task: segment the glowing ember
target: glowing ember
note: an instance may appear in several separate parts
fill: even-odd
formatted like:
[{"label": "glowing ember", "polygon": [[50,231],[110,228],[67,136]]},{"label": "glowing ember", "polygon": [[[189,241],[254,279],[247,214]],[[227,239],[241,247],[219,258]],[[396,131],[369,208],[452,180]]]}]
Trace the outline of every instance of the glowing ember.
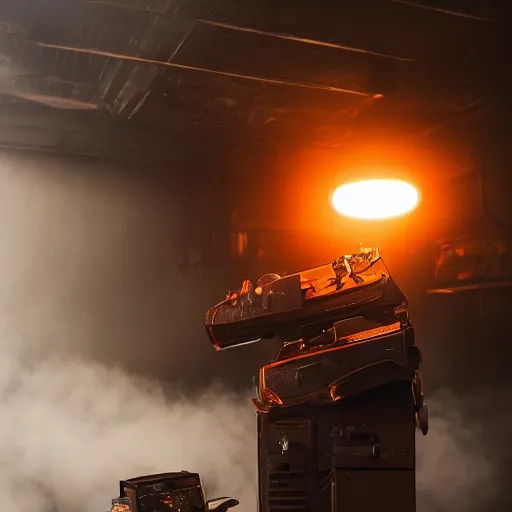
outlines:
[{"label": "glowing ember", "polygon": [[112,499],[112,503],[111,512],[132,512],[131,503],[130,499],[127,497],[119,497],[121,498],[116,498]]},{"label": "glowing ember", "polygon": [[162,500],[162,503],[171,508],[173,507],[173,500],[171,496],[166,496],[165,499]]},{"label": "glowing ember", "polygon": [[120,504],[116,504],[111,508],[111,512],[131,512],[131,507],[128,505]]},{"label": "glowing ember", "polygon": [[403,181],[390,179],[377,179],[350,183],[342,185],[335,190],[332,196],[332,206],[339,213],[347,217],[369,220],[390,218],[400,216],[410,212],[417,207],[420,201],[420,196],[418,190],[410,184]]}]

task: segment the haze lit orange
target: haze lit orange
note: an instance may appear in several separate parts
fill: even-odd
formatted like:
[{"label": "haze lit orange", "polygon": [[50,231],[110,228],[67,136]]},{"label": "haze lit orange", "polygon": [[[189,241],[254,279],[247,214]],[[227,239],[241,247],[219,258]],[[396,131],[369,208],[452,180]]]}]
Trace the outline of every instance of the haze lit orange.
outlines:
[{"label": "haze lit orange", "polygon": [[404,181],[393,179],[373,179],[344,184],[339,186],[332,195],[332,207],[340,214],[344,216],[357,219],[370,220],[384,219],[402,216],[416,209],[420,201],[420,193],[413,185]]}]

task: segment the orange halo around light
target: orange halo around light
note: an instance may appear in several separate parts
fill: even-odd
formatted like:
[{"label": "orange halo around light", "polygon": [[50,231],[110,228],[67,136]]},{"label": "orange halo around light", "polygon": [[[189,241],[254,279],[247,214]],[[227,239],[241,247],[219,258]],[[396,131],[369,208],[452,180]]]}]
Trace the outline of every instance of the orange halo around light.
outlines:
[{"label": "orange halo around light", "polygon": [[419,191],[412,185],[404,181],[393,179],[373,179],[344,184],[338,187],[332,195],[332,207],[343,216],[367,220],[383,219],[400,216],[410,212],[416,208],[420,201]]}]

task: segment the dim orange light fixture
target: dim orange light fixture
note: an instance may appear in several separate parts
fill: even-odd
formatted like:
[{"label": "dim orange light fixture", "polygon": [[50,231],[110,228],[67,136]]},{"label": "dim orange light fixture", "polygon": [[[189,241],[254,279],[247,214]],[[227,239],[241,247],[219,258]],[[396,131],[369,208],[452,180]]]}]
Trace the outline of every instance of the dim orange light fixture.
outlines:
[{"label": "dim orange light fixture", "polygon": [[420,199],[419,191],[412,185],[404,181],[393,179],[373,179],[344,184],[338,187],[332,195],[332,207],[343,216],[366,220],[384,219],[401,216],[412,211],[419,205]]}]

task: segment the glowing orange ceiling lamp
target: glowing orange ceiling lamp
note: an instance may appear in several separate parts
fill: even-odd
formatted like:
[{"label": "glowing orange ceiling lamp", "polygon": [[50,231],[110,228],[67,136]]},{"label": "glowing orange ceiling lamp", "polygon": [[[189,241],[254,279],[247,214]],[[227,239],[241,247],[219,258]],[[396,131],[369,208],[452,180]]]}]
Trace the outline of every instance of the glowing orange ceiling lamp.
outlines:
[{"label": "glowing orange ceiling lamp", "polygon": [[420,204],[420,193],[414,186],[404,181],[393,179],[372,179],[343,184],[338,187],[334,192],[331,199],[333,208],[343,216],[366,220],[385,219],[404,215],[412,211]]}]

